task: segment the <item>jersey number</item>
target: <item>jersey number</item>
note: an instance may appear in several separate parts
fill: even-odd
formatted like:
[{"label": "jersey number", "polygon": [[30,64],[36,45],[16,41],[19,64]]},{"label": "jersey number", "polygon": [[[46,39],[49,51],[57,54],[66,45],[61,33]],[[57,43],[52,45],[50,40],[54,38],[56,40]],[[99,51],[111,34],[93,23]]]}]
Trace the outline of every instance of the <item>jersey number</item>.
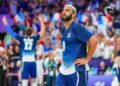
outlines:
[{"label": "jersey number", "polygon": [[28,41],[28,39],[24,39],[25,46],[24,49],[27,50],[32,50],[33,43],[33,39],[29,39]]},{"label": "jersey number", "polygon": [[32,48],[33,43],[27,42],[25,42],[25,48],[23,49],[27,50],[31,50]]}]

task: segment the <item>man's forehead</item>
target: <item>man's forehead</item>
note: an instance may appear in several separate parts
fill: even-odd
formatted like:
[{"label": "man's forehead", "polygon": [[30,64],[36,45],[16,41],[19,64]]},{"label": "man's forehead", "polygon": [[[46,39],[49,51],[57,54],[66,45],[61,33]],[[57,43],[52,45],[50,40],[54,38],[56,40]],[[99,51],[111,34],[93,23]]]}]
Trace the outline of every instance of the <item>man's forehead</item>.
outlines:
[{"label": "man's forehead", "polygon": [[65,5],[64,10],[67,9],[69,10],[73,9],[69,6],[66,6]]}]

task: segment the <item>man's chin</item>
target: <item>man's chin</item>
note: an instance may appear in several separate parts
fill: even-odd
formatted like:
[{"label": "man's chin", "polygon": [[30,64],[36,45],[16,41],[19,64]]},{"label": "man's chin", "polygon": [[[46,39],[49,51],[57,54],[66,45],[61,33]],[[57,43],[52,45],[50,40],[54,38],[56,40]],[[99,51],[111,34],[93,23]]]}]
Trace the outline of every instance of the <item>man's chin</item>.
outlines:
[{"label": "man's chin", "polygon": [[61,18],[62,21],[66,21],[66,18],[64,17]]},{"label": "man's chin", "polygon": [[68,21],[69,21],[73,18],[71,17],[61,17],[61,20],[65,22]]},{"label": "man's chin", "polygon": [[66,21],[68,21],[72,19],[67,19],[61,18],[61,20],[65,22]]},{"label": "man's chin", "polygon": [[68,21],[69,20],[63,19],[60,20],[64,21]]}]

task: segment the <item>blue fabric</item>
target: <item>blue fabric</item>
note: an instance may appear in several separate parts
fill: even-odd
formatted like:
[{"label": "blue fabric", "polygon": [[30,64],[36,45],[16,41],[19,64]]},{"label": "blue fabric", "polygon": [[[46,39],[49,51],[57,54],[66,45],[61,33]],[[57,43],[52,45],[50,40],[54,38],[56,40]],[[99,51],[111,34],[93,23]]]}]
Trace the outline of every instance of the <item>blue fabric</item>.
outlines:
[{"label": "blue fabric", "polygon": [[79,12],[77,14],[78,22],[82,24],[83,23],[82,18],[83,20],[83,14]]},{"label": "blue fabric", "polygon": [[52,46],[51,46],[47,48],[46,45],[42,48],[44,48],[44,52],[47,53],[52,50],[53,50]]},{"label": "blue fabric", "polygon": [[13,31],[9,25],[6,25],[6,29],[10,35],[11,34],[14,38],[15,37],[18,35],[14,32]]},{"label": "blue fabric", "polygon": [[[79,24],[74,22],[72,22],[72,23],[67,30],[66,30],[65,26],[61,31],[62,35],[62,44],[63,54],[62,58],[63,62],[63,64],[67,69],[70,65],[75,64],[73,63],[75,59],[80,58],[85,58],[86,56],[86,46],[87,42],[92,35],[88,30]],[[81,71],[83,70],[84,72],[85,68],[84,65],[82,66],[76,66],[76,71]]]},{"label": "blue fabric", "polygon": [[29,59],[29,56],[34,56],[35,58],[35,53],[37,41],[40,37],[40,35],[38,34],[34,36],[29,37],[25,36],[20,36],[13,32],[10,26],[8,25],[7,24],[6,28],[9,33],[19,41],[20,45],[20,53],[21,57],[20,55],[21,59],[24,57],[28,57]]},{"label": "blue fabric", "polygon": [[[60,73],[57,78],[56,81],[56,82],[55,86],[83,86],[87,86],[87,76],[86,78],[87,74],[86,76],[85,72],[77,72],[76,73],[69,75],[64,75]],[[78,73],[78,77],[77,74]],[[78,85],[77,84],[78,81]]]},{"label": "blue fabric", "polygon": [[21,19],[22,21],[20,22],[24,22],[25,18],[25,16],[23,12],[19,12],[18,15]]},{"label": "blue fabric", "polygon": [[36,78],[37,74],[36,69],[36,62],[24,62],[23,64],[22,75],[22,79],[29,79],[29,74],[31,78]]},{"label": "blue fabric", "polygon": [[117,56],[120,56],[120,48],[117,52]]},{"label": "blue fabric", "polygon": [[99,24],[103,24],[103,20],[101,15],[99,15],[97,19]]},{"label": "blue fabric", "polygon": [[118,68],[117,76],[118,80],[119,84],[120,82],[120,68]]},{"label": "blue fabric", "polygon": [[35,54],[37,41],[39,39],[40,35],[38,33],[37,35],[30,37],[25,37],[27,36],[21,37],[15,37],[19,40],[20,44],[20,48],[21,58],[26,57],[30,58],[28,57],[30,56],[34,56],[35,58]]}]

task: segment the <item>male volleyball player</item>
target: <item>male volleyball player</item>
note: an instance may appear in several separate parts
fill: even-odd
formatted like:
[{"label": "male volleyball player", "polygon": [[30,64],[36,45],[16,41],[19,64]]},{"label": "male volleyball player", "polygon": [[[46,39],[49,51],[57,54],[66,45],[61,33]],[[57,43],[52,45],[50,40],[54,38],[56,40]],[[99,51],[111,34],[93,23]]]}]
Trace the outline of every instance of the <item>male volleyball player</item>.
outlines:
[{"label": "male volleyball player", "polygon": [[[63,53],[62,60],[62,64],[60,68],[60,72],[57,78],[56,82],[56,86],[87,86],[87,74],[85,66],[90,61],[92,56],[95,51],[98,41],[95,35],[93,35],[83,26],[74,21],[74,19],[76,15],[76,8],[74,6],[70,5],[65,5],[65,6],[62,12],[61,16],[61,20],[62,20],[64,24],[64,29],[63,27],[61,31],[62,35],[62,43]],[[87,41],[88,42],[89,49],[87,54]]]},{"label": "male volleyball player", "polygon": [[39,19],[41,26],[41,30],[39,34],[32,36],[32,32],[33,32],[31,28],[27,28],[25,32],[25,35],[23,36],[21,36],[13,32],[11,28],[8,24],[7,20],[5,16],[2,18],[3,24],[5,25],[8,32],[19,41],[20,46],[20,50],[22,63],[22,86],[28,86],[28,80],[30,75],[31,79],[31,86],[37,86],[36,81],[36,69],[35,54],[37,40],[41,37],[43,38],[45,35],[45,28],[42,17],[40,14],[38,18]]}]

